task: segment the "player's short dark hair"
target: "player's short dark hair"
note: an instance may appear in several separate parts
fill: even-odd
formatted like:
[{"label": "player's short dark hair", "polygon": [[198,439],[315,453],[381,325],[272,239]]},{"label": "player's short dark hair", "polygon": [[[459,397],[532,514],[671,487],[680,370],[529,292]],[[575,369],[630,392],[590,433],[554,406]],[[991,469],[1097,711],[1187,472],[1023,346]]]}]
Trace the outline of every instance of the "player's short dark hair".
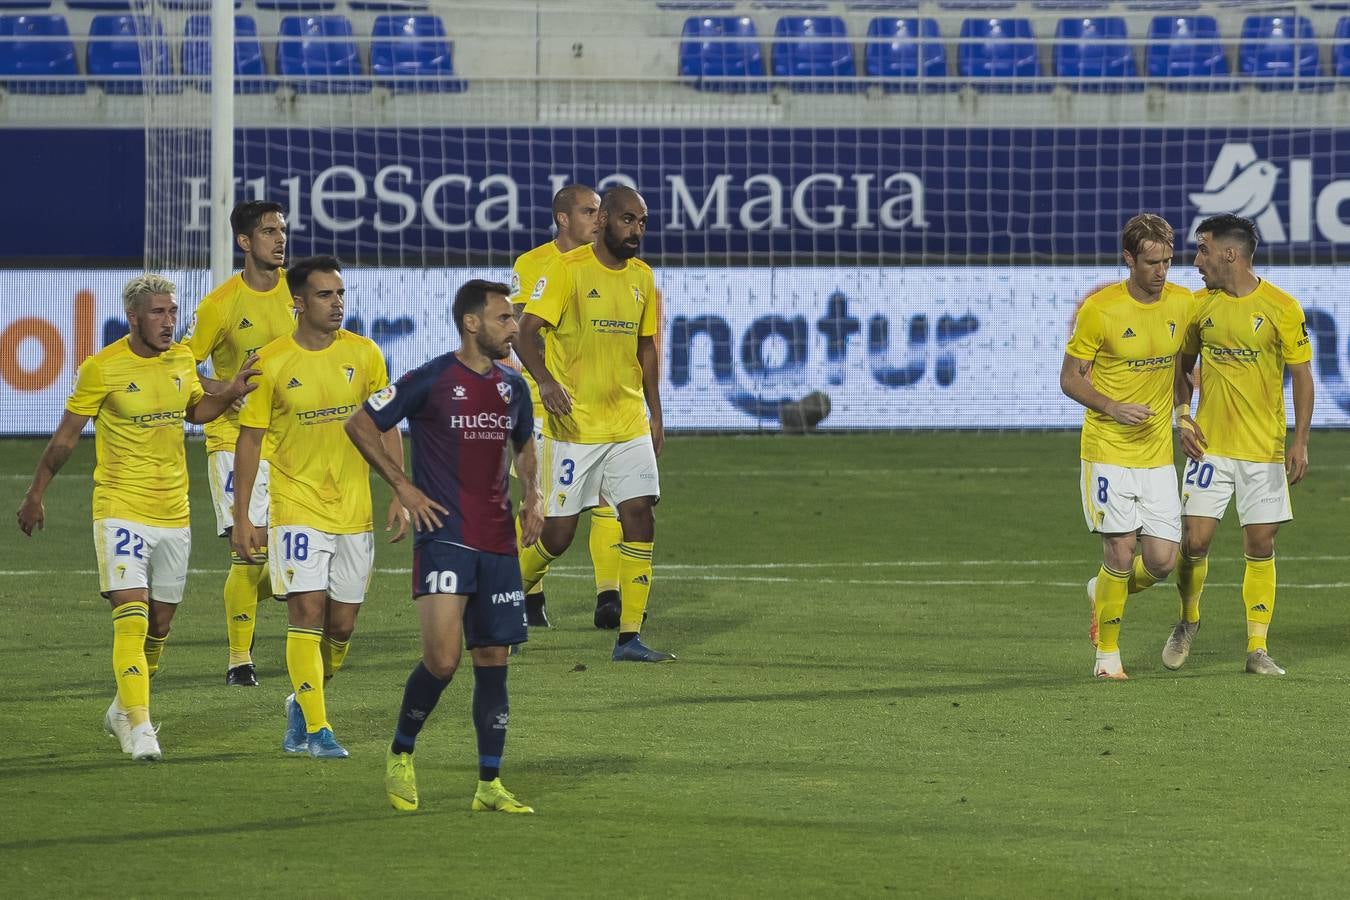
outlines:
[{"label": "player's short dark hair", "polygon": [[316,272],[334,273],[343,270],[340,260],[330,255],[319,255],[307,257],[294,261],[286,271],[286,280],[292,295],[299,295],[306,288],[309,278]]},{"label": "player's short dark hair", "polygon": [[234,235],[250,236],[258,226],[264,216],[270,213],[275,213],[284,216],[284,209],[280,203],[269,201],[261,201],[256,200],[242,202],[236,205],[231,212],[230,219],[232,230]]},{"label": "player's short dark hair", "polygon": [[591,187],[583,184],[572,184],[564,187],[554,194],[552,205],[552,212],[554,224],[558,224],[557,216],[571,213],[572,209],[576,206],[579,198],[584,193],[596,193]]},{"label": "player's short dark hair", "polygon": [[512,289],[504,283],[493,282],[482,279],[472,279],[458,289],[453,302],[452,312],[456,326],[460,334],[464,334],[464,320],[467,315],[481,315],[484,309],[489,295],[499,294],[510,299]]},{"label": "player's short dark hair", "polygon": [[1133,257],[1138,257],[1143,245],[1148,242],[1157,243],[1169,249],[1174,249],[1175,237],[1173,227],[1162,217],[1152,213],[1141,213],[1129,219],[1122,231],[1122,249]]},{"label": "player's short dark hair", "polygon": [[642,200],[640,193],[633,188],[626,185],[617,185],[606,190],[602,196],[600,210],[606,213],[612,213],[619,203],[630,198],[635,198]]},{"label": "player's short dark hair", "polygon": [[1196,233],[1207,233],[1217,240],[1238,242],[1241,246],[1247,259],[1253,259],[1258,242],[1256,227],[1251,219],[1228,213],[1208,217],[1196,227]]}]

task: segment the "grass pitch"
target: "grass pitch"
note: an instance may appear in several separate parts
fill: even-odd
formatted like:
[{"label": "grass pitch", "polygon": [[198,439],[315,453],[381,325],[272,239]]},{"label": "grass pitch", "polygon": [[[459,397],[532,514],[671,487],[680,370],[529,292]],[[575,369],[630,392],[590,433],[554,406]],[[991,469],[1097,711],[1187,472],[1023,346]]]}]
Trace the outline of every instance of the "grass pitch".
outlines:
[{"label": "grass pitch", "polygon": [[[1230,516],[1216,540],[1197,647],[1183,671],[1165,672],[1158,655],[1177,608],[1174,586],[1165,584],[1130,599],[1121,644],[1129,683],[1093,682],[1083,585],[1100,560],[1098,539],[1084,533],[1074,433],[672,439],[663,458],[650,644],[681,655],[664,666],[610,664],[611,635],[593,630],[584,533],[549,580],[549,606],[558,627],[536,635],[511,668],[512,717],[503,781],[539,813],[529,817],[469,813],[476,771],[467,662],[420,738],[416,760],[424,810],[400,816],[385,804],[382,766],[406,675],[419,654],[405,545],[379,546],[376,576],[344,670],[330,686],[330,715],[351,759],[321,762],[283,755],[284,608],[262,607],[256,652],[262,688],[226,689],[222,585],[227,549],[213,534],[201,443],[193,443],[194,571],[151,695],[166,760],[133,765],[100,728],[112,687],[108,606],[96,593],[89,513],[93,443],[85,441],[47,496],[48,531],[29,541],[9,522],[0,553],[0,896],[35,896],[724,896],[1121,897],[1344,896],[1350,873],[1350,764],[1346,751],[1349,434],[1315,434],[1310,481],[1294,490],[1296,520],[1281,533],[1272,655],[1290,670],[1283,680],[1244,676],[1240,535]],[[42,446],[38,441],[0,441],[0,504],[12,516]]]}]

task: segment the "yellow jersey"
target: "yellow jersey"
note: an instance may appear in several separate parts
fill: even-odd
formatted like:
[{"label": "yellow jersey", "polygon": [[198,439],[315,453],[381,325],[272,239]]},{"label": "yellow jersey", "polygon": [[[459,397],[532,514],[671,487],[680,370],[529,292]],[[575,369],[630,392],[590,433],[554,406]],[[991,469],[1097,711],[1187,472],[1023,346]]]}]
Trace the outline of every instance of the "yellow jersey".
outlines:
[{"label": "yellow jersey", "polygon": [[[526,304],[530,297],[530,293],[550,263],[562,255],[555,241],[549,241],[519,256],[516,260],[512,271],[510,287],[511,291],[510,300],[513,306]],[[529,388],[536,423],[543,423],[545,415],[537,384],[526,367],[520,366],[520,370]]]},{"label": "yellow jersey", "polygon": [[1252,293],[1238,298],[1219,290],[1197,290],[1192,320],[1183,352],[1200,355],[1200,399],[1195,420],[1207,440],[1207,453],[1253,462],[1283,462],[1287,427],[1283,385],[1284,366],[1311,361],[1311,349],[1303,310],[1296,299],[1263,279]]},{"label": "yellow jersey", "polygon": [[264,444],[270,446],[270,525],[299,525],[338,535],[372,530],[369,466],[344,431],[344,422],[373,393],[389,384],[385,362],[377,345],[369,339],[340,329],[330,347],[316,351],[303,349],[292,336],[282,337],[261,348],[256,390],[248,395],[238,420],[241,426],[266,429]]},{"label": "yellow jersey", "polygon": [[96,460],[92,509],[94,519],[117,518],[160,527],[189,526],[188,476],[183,431],[186,410],[204,397],[191,351],[178,342],[154,357],[141,357],[132,350],[127,336],[87,358],[79,368],[75,386],[66,404],[67,412],[95,419]]},{"label": "yellow jersey", "polygon": [[1133,468],[1151,468],[1173,464],[1172,419],[1175,365],[1191,318],[1191,291],[1167,282],[1158,300],[1144,304],[1130,296],[1125,281],[1103,288],[1087,298],[1078,312],[1074,331],[1065,351],[1069,356],[1092,363],[1091,381],[1096,390],[1114,401],[1143,404],[1154,414],[1138,425],[1122,425],[1104,413],[1087,409],[1082,429],[1080,455],[1083,460]]},{"label": "yellow jersey", "polygon": [[551,325],[544,358],[549,371],[572,397],[572,411],[567,417],[545,415],[543,433],[554,439],[585,444],[624,442],[650,433],[643,390],[642,371],[637,356],[638,338],[656,335],[658,323],[654,276],[649,266],[637,258],[628,260],[623,269],[611,270],[600,263],[590,244],[555,258],[535,284],[525,310]]},{"label": "yellow jersey", "polygon": [[[203,298],[183,339],[198,363],[211,359],[214,379],[228,381],[233,379],[248,356],[279,337],[291,334],[295,327],[293,300],[282,270],[276,287],[265,293],[256,292],[244,282],[242,273],[235,274]],[[223,450],[233,451],[238,433],[238,413],[228,408],[225,413],[205,426],[207,453]]]}]

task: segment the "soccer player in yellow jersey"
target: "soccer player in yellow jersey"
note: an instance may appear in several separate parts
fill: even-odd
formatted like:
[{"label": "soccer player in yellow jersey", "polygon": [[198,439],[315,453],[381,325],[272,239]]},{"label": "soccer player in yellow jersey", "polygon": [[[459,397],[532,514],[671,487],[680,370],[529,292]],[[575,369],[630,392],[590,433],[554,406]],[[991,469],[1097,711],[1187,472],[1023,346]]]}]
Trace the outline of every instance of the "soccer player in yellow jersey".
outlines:
[{"label": "soccer player in yellow jersey", "polygon": [[[200,364],[209,359],[216,379],[232,379],[246,356],[294,330],[293,303],[284,272],[287,229],[282,206],[273,202],[251,201],[238,204],[231,213],[231,224],[237,246],[245,253],[243,269],[201,300],[184,341]],[[235,686],[257,686],[257,677],[251,654],[258,601],[269,593],[263,557],[250,565],[233,555],[223,590],[229,651],[225,683]],[[217,522],[217,534],[228,538],[233,522],[233,469],[235,444],[239,429],[237,412],[232,409],[205,428],[209,480]],[[255,525],[266,525],[268,470],[265,452],[253,492],[253,520]],[[213,393],[221,382],[203,378],[205,390]]]},{"label": "soccer player in yellow jersey", "polygon": [[[1235,496],[1246,561],[1242,592],[1248,634],[1246,672],[1265,675],[1286,674],[1268,654],[1267,636],[1276,596],[1275,541],[1280,523],[1293,519],[1288,487],[1303,479],[1308,467],[1308,439],[1314,404],[1311,350],[1303,310],[1295,298],[1256,275],[1252,266],[1257,243],[1255,225],[1247,219],[1226,213],[1206,219],[1197,226],[1196,264],[1206,288],[1196,292],[1191,324],[1182,352],[1177,398],[1182,448],[1187,457],[1183,483],[1183,556],[1177,572],[1182,614],[1163,648],[1163,663],[1174,670],[1184,664],[1200,620],[1199,600],[1207,573],[1209,545],[1231,499]],[[1283,379],[1286,368],[1292,377],[1295,430],[1287,451]],[[1200,403],[1193,420],[1189,415],[1191,373],[1197,358],[1202,358]]]},{"label": "soccer player in yellow jersey", "polygon": [[70,456],[87,421],[94,419],[96,455],[92,509],[94,538],[102,596],[111,603],[114,635],[112,656],[117,692],[105,716],[105,727],[135,760],[160,760],[162,753],[149,717],[149,679],[157,669],[175,610],[183,595],[191,543],[183,422],[209,423],[250,389],[253,357],[246,358],[231,382],[214,394],[204,394],[190,350],[173,340],[178,310],[173,282],[149,273],[131,280],[122,293],[130,333],[82,362],[61,423],[43,453],[17,517],[25,535],[45,526],[43,499],[47,487]]},{"label": "soccer player in yellow jersey", "polygon": [[[537,383],[545,412],[543,462],[539,479],[545,492],[545,525],[541,539],[521,550],[522,578],[527,595],[545,574],[549,563],[566,550],[574,537],[580,513],[605,501],[617,508],[622,530],[619,571],[621,613],[612,660],[658,662],[673,659],[673,654],[648,648],[639,637],[651,585],[655,504],[660,494],[656,461],[664,441],[656,336],[657,328],[656,290],[651,268],[636,258],[647,223],[647,207],[642,197],[630,187],[615,187],[606,192],[600,206],[598,240],[558,257],[535,283],[522,320],[517,352]],[[540,353],[540,330],[548,330],[546,353]]]},{"label": "soccer player in yellow jersey", "polygon": [[[234,471],[236,489],[231,547],[242,560],[254,559],[260,547],[267,546],[272,591],[288,602],[287,667],[295,692],[286,700],[287,728],[283,749],[320,758],[344,758],[348,752],[338,744],[326,715],[324,681],[341,669],[374,563],[369,465],[346,436],[343,423],[367,397],[388,384],[385,362],[375,342],[343,329],[345,289],[338,259],[321,256],[296,261],[287,274],[298,312],[296,333],[273,341],[259,351],[257,387],[240,412]],[[266,539],[250,517],[250,500],[264,445],[270,448],[269,533]],[[383,437],[391,459],[403,460],[400,434],[395,428]],[[389,527],[398,524],[397,541],[407,530],[397,502],[391,505]]]},{"label": "soccer player in yellow jersey", "polygon": [[1064,394],[1086,407],[1080,447],[1082,506],[1089,529],[1102,535],[1103,561],[1097,575],[1087,584],[1092,610],[1091,638],[1096,648],[1094,676],[1107,679],[1125,680],[1118,642],[1127,595],[1165,579],[1175,566],[1181,528],[1177,478],[1173,464],[1172,411],[1176,362],[1188,322],[1191,292],[1166,281],[1174,253],[1174,233],[1169,223],[1154,214],[1141,214],[1129,219],[1122,232],[1123,257],[1129,273],[1126,281],[1098,290],[1081,306],[1062,366],[1060,381]]},{"label": "soccer player in yellow jersey", "polygon": [[[564,187],[555,194],[552,204],[552,213],[557,232],[556,238],[517,257],[511,277],[512,302],[518,314],[522,313],[531,291],[550,263],[561,255],[595,241],[600,200],[594,189],[584,185],[576,184]],[[603,501],[590,511],[589,544],[596,584],[595,627],[612,629],[618,626],[619,610],[618,572],[619,564],[618,544],[622,541],[622,531],[614,508]],[[527,621],[531,627],[548,627],[544,585],[541,580],[526,598]],[[522,370],[534,405],[535,445],[542,457],[542,429],[545,414],[536,383],[527,370]]]}]

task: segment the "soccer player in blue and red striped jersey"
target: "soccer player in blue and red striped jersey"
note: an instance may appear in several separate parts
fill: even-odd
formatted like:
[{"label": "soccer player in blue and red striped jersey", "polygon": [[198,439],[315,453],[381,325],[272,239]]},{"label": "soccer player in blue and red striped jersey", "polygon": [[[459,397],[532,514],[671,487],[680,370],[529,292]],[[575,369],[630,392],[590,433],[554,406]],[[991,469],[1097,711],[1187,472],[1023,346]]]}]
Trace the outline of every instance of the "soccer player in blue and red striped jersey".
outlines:
[{"label": "soccer player in blue and red striped jersey", "polygon": [[[473,718],[479,749],[479,783],[471,805],[475,811],[534,812],[503,787],[499,775],[509,716],[506,682],[510,646],[527,640],[524,600],[509,490],[511,454],[523,488],[522,532],[531,544],[544,527],[529,393],[523,377],[496,361],[507,358],[518,332],[507,285],[473,279],[457,291],[452,310],[462,342],[457,351],[439,356],[372,395],[347,423],[347,433],[373,467],[392,486],[416,528],[412,589],[419,611],[424,657],[408,678],[394,740],[387,756],[386,791],[394,809],[410,811],[419,805],[412,759],[416,738],[459,665],[463,647],[467,645],[474,664]],[[413,476],[409,482],[402,465],[385,451],[379,435],[407,419],[413,448]]]}]

